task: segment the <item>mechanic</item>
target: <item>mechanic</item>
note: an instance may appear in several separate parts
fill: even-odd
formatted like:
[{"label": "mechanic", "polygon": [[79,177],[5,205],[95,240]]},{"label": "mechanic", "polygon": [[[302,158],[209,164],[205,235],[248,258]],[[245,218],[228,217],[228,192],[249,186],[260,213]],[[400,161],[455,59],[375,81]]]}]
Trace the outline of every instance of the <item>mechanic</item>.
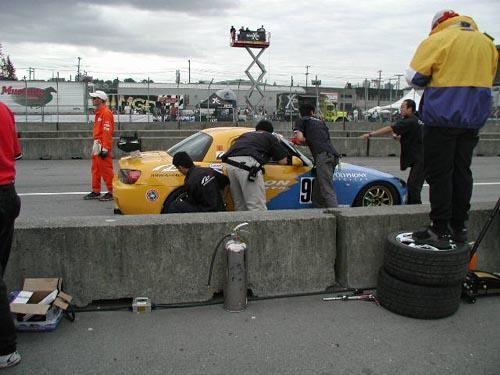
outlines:
[{"label": "mechanic", "polygon": [[338,207],[338,204],[333,180],[334,170],[338,163],[340,155],[333,146],[330,139],[329,131],[324,121],[314,117],[315,110],[315,106],[311,104],[304,104],[299,109],[301,117],[295,124],[292,142],[299,145],[307,144],[311,152],[314,159],[316,179],[313,184],[312,201],[314,208]]},{"label": "mechanic", "polygon": [[246,133],[241,135],[224,155],[222,160],[226,165],[227,174],[230,181],[230,189],[236,211],[254,211],[267,210],[266,203],[266,194],[263,174],[264,170],[263,165],[267,163],[272,159],[282,165],[286,165],[288,160],[288,153],[284,146],[280,143],[279,139],[272,134],[274,130],[271,122],[267,120],[261,120],[256,126],[255,131]]},{"label": "mechanic", "polygon": [[[93,133],[94,143],[93,142],[91,171],[92,175],[92,192],[84,196],[84,200],[98,199],[101,201],[108,201],[113,200],[113,188],[112,183],[114,174],[113,169],[112,147],[113,143],[114,125],[114,117],[112,111],[107,107],[106,102],[108,98],[106,93],[99,90],[89,94],[92,98],[93,104],[96,108]],[[103,179],[107,187],[107,192],[101,196],[101,179]]]},{"label": "mechanic", "polygon": [[403,118],[392,125],[384,127],[372,132],[363,134],[361,137],[366,139],[391,133],[396,134],[395,138],[400,140],[401,146],[400,167],[403,171],[410,167],[410,170],[407,182],[408,194],[408,204],[421,204],[421,192],[424,181],[423,154],[422,131],[423,122],[418,117],[416,113],[416,103],[410,99],[406,99],[401,103],[400,111]]},{"label": "mechanic", "polygon": [[20,362],[21,358],[20,354],[16,350],[16,336],[15,329],[10,311],[7,290],[3,277],[10,254],[14,230],[14,223],[20,211],[20,199],[16,192],[14,184],[16,175],[15,159],[16,160],[22,157],[20,145],[18,141],[14,114],[4,103],[0,102],[0,368],[5,368],[13,366]]},{"label": "mechanic", "polygon": [[167,213],[209,212],[224,211],[226,210],[222,193],[229,183],[229,179],[224,175],[211,168],[195,166],[190,156],[185,152],[182,151],[175,154],[173,158],[173,164],[185,177],[183,190],[185,191],[180,195],[171,203],[167,207]]},{"label": "mechanic", "polygon": [[448,248],[450,239],[460,243],[467,242],[466,224],[472,192],[473,180],[470,168],[474,148],[477,144],[479,130],[485,124],[490,112],[492,101],[491,89],[498,63],[498,54],[495,46],[490,38],[479,31],[473,19],[467,16],[461,16],[452,10],[443,10],[436,13],[432,21],[430,35],[420,44],[406,73],[407,83],[418,88],[425,87],[420,110],[424,124],[423,130],[424,162],[425,177],[430,186],[431,223],[428,227],[413,234],[416,243],[430,243],[439,248]]}]

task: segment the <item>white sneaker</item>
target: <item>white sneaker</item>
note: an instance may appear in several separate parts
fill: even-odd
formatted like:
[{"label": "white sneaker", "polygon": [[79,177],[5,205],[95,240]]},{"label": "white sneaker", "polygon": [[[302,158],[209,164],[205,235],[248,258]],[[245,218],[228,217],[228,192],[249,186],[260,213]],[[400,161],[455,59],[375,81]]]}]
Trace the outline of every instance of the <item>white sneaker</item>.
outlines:
[{"label": "white sneaker", "polygon": [[0,369],[2,368],[6,368],[14,366],[18,364],[21,360],[21,355],[16,351],[14,352],[6,355],[0,356]]}]

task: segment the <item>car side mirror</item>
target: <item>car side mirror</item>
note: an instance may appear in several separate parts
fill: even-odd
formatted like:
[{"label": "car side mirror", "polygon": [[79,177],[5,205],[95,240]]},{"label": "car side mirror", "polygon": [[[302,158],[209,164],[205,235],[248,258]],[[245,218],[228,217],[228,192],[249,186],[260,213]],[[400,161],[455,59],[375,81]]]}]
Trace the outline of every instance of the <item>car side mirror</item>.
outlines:
[{"label": "car side mirror", "polygon": [[301,167],[304,165],[302,160],[298,157],[296,156],[292,156],[291,164],[292,166]]}]

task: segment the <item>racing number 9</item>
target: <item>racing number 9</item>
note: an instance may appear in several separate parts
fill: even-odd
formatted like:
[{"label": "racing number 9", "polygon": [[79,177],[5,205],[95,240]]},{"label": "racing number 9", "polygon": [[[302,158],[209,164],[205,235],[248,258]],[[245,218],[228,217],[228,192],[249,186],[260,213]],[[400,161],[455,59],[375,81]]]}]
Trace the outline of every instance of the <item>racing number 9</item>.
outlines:
[{"label": "racing number 9", "polygon": [[314,178],[308,177],[302,177],[301,180],[300,190],[299,203],[302,204],[308,204],[312,202],[312,194],[313,188]]}]

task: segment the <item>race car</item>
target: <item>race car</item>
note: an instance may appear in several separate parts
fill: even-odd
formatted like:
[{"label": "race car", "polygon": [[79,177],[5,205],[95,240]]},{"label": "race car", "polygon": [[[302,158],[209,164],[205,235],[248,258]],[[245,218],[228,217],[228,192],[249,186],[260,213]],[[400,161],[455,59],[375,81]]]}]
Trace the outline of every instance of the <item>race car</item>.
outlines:
[{"label": "race car", "polygon": [[[158,214],[165,213],[167,204],[178,194],[183,184],[184,177],[172,163],[172,158],[177,152],[186,151],[197,165],[209,167],[225,174],[225,168],[221,158],[239,136],[255,129],[238,127],[222,127],[205,129],[188,137],[165,151],[134,152],[120,159],[118,173],[113,182],[113,189],[115,205],[115,213],[128,214]],[[288,165],[280,165],[272,161],[265,165],[265,178],[267,207],[271,210],[312,208],[312,189],[314,182],[313,162],[288,140],[277,133],[273,133],[288,151]],[[407,195],[406,183],[402,180],[389,174],[372,169],[341,162],[335,170],[334,180],[339,206],[376,206],[406,204]],[[227,207],[231,208],[231,197]]]}]

